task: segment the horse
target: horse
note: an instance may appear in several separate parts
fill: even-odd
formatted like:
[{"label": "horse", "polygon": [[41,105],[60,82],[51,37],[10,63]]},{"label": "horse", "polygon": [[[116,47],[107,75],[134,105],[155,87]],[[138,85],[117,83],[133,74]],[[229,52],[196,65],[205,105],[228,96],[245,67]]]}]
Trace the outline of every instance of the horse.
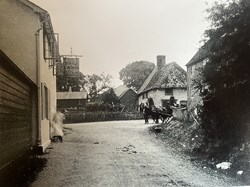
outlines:
[{"label": "horse", "polygon": [[160,123],[159,122],[159,120],[160,118],[163,124],[167,118],[168,119],[172,117],[172,113],[170,111],[162,110],[158,108],[153,105],[154,106],[148,107],[149,106],[144,106],[144,116],[145,124],[149,123],[148,122],[149,117],[151,117],[156,124]]}]

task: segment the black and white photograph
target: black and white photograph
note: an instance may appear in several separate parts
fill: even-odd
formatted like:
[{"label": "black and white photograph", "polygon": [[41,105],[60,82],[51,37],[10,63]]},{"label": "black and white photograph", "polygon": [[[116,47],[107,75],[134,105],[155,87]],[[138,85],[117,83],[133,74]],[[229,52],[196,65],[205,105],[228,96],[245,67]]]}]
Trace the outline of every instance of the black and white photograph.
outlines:
[{"label": "black and white photograph", "polygon": [[250,0],[0,0],[0,187],[183,187],[242,187],[250,186]]}]

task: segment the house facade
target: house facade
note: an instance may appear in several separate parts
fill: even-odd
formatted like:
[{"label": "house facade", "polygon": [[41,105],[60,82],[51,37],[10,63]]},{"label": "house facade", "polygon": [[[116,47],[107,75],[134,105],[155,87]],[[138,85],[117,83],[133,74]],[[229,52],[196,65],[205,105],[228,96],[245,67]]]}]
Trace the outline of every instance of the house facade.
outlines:
[{"label": "house facade", "polygon": [[199,107],[203,105],[202,99],[200,95],[206,88],[206,87],[202,82],[202,77],[203,79],[202,73],[203,69],[205,66],[207,62],[206,55],[209,48],[210,43],[208,42],[202,46],[187,64],[186,63],[187,69],[187,107],[189,114],[190,112],[194,115],[196,115],[198,111],[197,111]]},{"label": "house facade", "polygon": [[123,85],[120,86],[114,89],[114,92],[118,98],[119,99],[119,103],[126,107],[123,109],[126,111],[133,111],[137,110],[138,103],[137,102],[137,94],[134,90]]},{"label": "house facade", "polygon": [[[0,44],[0,48],[5,55],[23,75],[35,85],[33,89],[31,100],[28,108],[29,112],[26,117],[31,119],[31,126],[26,128],[27,132],[17,132],[18,135],[28,133],[31,138],[31,142],[29,145],[29,149],[37,148],[43,152],[50,143],[50,126],[51,116],[56,109],[56,88],[55,63],[59,61],[58,42],[58,35],[54,33],[50,17],[47,11],[34,4],[27,0],[0,0],[0,25],[0,36],[1,40]],[[8,110],[5,108],[7,107],[10,112],[17,111],[13,106],[14,101],[11,102],[13,95],[8,98],[1,93],[1,100],[8,106],[0,111],[4,113]],[[16,91],[20,92],[21,88],[19,87],[15,87]],[[6,142],[6,144],[12,144],[11,140]],[[8,105],[5,100],[11,101]],[[1,131],[2,133],[1,124],[0,126]],[[22,130],[25,131],[24,127]]]},{"label": "house facade", "polygon": [[157,65],[147,78],[141,87],[138,91],[138,102],[139,104],[148,102],[148,98],[152,98],[154,102],[154,105],[159,108],[166,107],[168,103],[171,96],[174,96],[178,104],[179,103],[187,100],[187,77],[185,70],[182,69],[178,64],[174,62],[166,64],[165,61],[165,56],[161,55],[157,56]]}]

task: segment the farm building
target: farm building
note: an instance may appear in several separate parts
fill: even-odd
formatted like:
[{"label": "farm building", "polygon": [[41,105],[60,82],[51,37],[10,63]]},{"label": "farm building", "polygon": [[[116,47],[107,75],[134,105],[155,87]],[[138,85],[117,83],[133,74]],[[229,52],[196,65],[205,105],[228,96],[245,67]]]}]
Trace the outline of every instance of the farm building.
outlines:
[{"label": "farm building", "polygon": [[120,86],[114,89],[114,93],[115,93],[119,100],[119,103],[125,106],[125,111],[135,111],[137,108],[138,103],[137,102],[137,94],[134,90],[123,85]]},{"label": "farm building", "polygon": [[85,108],[88,98],[87,92],[85,91],[81,91],[83,92],[57,92],[57,108],[60,109],[68,109],[70,108],[78,110],[81,109]]},{"label": "farm building", "polygon": [[[194,115],[197,111],[197,107],[202,106],[202,99],[200,95],[200,93],[207,87],[204,85],[202,85],[202,80],[201,82],[202,76],[202,70],[205,66],[207,62],[206,55],[208,50],[210,46],[210,42],[207,42],[202,46],[187,64],[186,63],[187,69],[187,108],[189,112],[195,112]],[[199,85],[196,84],[198,83]]]}]

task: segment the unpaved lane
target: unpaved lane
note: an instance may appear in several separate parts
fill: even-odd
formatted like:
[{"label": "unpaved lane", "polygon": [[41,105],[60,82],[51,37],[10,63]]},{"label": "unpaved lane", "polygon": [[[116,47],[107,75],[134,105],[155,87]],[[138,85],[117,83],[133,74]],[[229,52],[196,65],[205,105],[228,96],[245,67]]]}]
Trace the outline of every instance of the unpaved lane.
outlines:
[{"label": "unpaved lane", "polygon": [[105,122],[64,125],[72,129],[69,134],[64,137],[64,143],[57,143],[52,145],[53,148],[47,156],[48,160],[47,167],[40,173],[37,179],[32,185],[33,187],[47,186],[55,187],[60,186],[90,186],[95,187],[102,186],[115,187],[122,186],[126,187],[163,186],[231,186],[233,181],[214,175],[212,176],[206,173],[200,168],[194,167],[188,160],[173,153],[171,148],[164,147],[161,142],[156,140],[153,136],[148,133],[148,129],[149,125],[144,125],[142,121],[118,121],[114,122]]}]

